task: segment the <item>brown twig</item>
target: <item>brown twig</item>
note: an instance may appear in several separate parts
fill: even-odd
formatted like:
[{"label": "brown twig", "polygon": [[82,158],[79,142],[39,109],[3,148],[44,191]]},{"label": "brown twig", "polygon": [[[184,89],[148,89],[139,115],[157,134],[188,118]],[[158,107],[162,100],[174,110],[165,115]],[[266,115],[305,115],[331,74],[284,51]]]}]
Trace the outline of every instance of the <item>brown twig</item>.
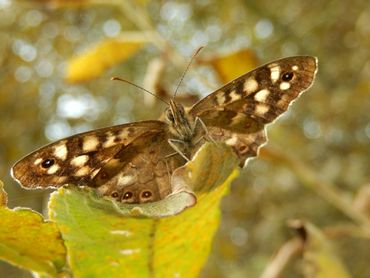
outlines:
[{"label": "brown twig", "polygon": [[288,166],[294,172],[296,176],[302,183],[304,185],[311,190],[317,193],[317,195],[331,204],[351,219],[361,225],[364,229],[369,230],[370,228],[370,221],[365,214],[355,209],[349,201],[343,197],[344,195],[336,186],[327,182],[321,180],[315,172],[301,160],[290,154],[280,151],[270,146],[268,148],[264,148],[261,152],[261,157],[267,160],[270,160],[278,163],[282,163]]},{"label": "brown twig", "polygon": [[[143,87],[156,94],[158,94],[161,85],[160,81],[163,76],[165,68],[165,64],[163,59],[161,58],[155,58],[149,62],[147,68],[143,82]],[[149,107],[153,107],[156,98],[150,97],[151,96],[146,94],[144,97],[144,101],[148,108]]]},{"label": "brown twig", "polygon": [[304,243],[302,239],[297,237],[297,238],[292,239],[287,242],[281,246],[277,253],[272,260],[267,266],[262,274],[259,278],[272,278],[279,277],[282,273],[285,268],[291,260],[294,257],[301,253],[302,253],[304,247]]}]

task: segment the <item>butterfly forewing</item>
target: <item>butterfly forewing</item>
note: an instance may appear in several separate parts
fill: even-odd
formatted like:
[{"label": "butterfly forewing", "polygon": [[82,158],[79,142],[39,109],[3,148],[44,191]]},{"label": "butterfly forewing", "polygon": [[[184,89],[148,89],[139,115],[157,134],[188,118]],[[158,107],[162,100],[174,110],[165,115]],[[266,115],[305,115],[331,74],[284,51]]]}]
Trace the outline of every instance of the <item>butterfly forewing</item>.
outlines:
[{"label": "butterfly forewing", "polygon": [[121,151],[128,145],[139,138],[148,131],[155,133],[161,133],[165,132],[165,123],[158,121],[142,121],[144,122],[133,123],[115,126],[91,131],[75,135],[61,140],[46,146],[30,154],[19,161],[12,167],[12,176],[24,187],[28,188],[59,187],[67,183],[84,184],[89,184],[104,165],[110,161],[115,155]]},{"label": "butterfly forewing", "polygon": [[290,103],[296,99],[301,93],[310,87],[314,79],[317,69],[317,58],[309,56],[298,56],[281,59],[260,67],[232,81],[200,101],[191,108],[190,112],[193,117],[199,117],[207,127],[210,136],[216,140],[224,141],[233,147],[241,160],[243,166],[246,159],[257,155],[258,147],[266,141],[264,125],[271,122],[288,109]]}]

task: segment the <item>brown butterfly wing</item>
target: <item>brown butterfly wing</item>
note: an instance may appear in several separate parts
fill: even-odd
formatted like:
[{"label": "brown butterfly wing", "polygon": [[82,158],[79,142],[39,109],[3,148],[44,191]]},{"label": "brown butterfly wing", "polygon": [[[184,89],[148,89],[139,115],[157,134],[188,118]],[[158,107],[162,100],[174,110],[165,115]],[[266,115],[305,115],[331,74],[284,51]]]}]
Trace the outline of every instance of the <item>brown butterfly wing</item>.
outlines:
[{"label": "brown butterfly wing", "polygon": [[160,200],[171,193],[170,180],[171,175],[174,170],[184,164],[184,160],[178,155],[173,155],[174,151],[168,143],[168,134],[164,132],[159,133],[148,131],[139,138],[123,148],[113,156],[111,160],[103,166],[94,179],[92,184],[98,188],[98,191],[101,195],[110,196],[121,202],[130,203],[140,203],[156,201]]},{"label": "brown butterfly wing", "polygon": [[160,121],[144,121],[142,122],[132,123],[95,130],[75,135],[58,141],[41,148],[23,158],[14,165],[11,172],[14,179],[18,181],[22,187],[29,188],[36,188],[59,187],[65,184],[71,183],[79,185],[89,185],[100,170],[107,163],[118,153],[122,152],[124,148],[137,139],[145,140],[141,137],[149,131],[155,134],[161,134],[166,132],[166,124]]},{"label": "brown butterfly wing", "polygon": [[309,56],[297,56],[281,59],[264,65],[232,81],[200,101],[192,107],[189,113],[194,117],[199,117],[204,122],[211,137],[217,140],[224,141],[233,147],[241,160],[241,165],[244,165],[245,160],[250,157],[256,156],[259,146],[266,142],[266,136],[264,128],[265,124],[270,123],[290,107],[289,106],[301,93],[309,88],[313,82],[317,69],[317,58]]}]

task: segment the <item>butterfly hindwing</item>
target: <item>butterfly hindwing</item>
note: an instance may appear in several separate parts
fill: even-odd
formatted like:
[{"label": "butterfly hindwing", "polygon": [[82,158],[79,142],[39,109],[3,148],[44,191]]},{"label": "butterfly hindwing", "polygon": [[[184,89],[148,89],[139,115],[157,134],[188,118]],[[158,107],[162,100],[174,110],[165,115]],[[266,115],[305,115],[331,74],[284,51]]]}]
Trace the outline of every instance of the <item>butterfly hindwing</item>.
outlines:
[{"label": "butterfly hindwing", "polygon": [[168,134],[164,132],[159,133],[148,131],[140,137],[140,140],[135,140],[116,153],[109,162],[104,165],[97,174],[91,184],[96,187],[98,192],[102,195],[112,197],[118,201],[126,203],[140,203],[156,201],[160,200],[171,193],[170,178],[172,171],[185,163],[179,155],[173,155],[174,151],[167,142],[168,138]]}]

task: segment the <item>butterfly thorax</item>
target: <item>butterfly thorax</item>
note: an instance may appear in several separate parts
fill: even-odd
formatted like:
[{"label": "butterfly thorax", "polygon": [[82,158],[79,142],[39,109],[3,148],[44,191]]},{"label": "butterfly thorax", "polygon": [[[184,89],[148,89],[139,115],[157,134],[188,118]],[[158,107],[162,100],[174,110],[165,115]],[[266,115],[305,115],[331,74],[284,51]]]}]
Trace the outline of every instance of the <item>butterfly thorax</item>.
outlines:
[{"label": "butterfly thorax", "polygon": [[178,139],[185,142],[191,142],[194,136],[194,119],[190,115],[186,113],[184,108],[181,104],[177,103],[173,100],[170,100],[169,106],[165,112],[166,118],[169,125],[169,131],[174,139]]}]

